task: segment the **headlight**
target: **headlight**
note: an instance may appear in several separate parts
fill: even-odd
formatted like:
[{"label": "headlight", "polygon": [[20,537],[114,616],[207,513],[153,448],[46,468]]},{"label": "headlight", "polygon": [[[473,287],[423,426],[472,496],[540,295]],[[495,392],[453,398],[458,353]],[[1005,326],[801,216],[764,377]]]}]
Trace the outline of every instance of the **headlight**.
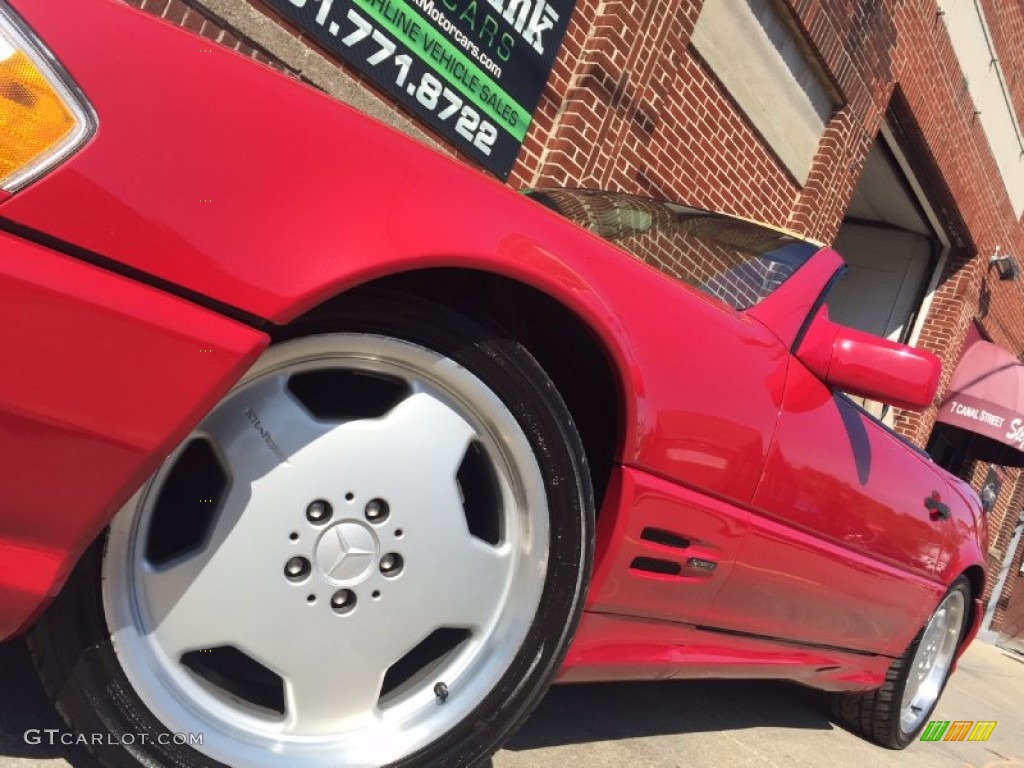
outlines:
[{"label": "headlight", "polygon": [[66,158],[85,143],[95,130],[95,120],[90,108],[64,74],[59,65],[0,0],[0,190],[13,192],[31,182]]}]

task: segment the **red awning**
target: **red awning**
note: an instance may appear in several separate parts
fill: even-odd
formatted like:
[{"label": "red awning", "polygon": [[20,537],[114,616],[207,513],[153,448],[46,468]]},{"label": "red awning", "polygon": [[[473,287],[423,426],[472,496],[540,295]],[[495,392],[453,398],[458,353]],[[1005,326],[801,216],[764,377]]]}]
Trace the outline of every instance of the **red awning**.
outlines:
[{"label": "red awning", "polygon": [[941,405],[938,421],[972,432],[987,439],[988,446],[980,445],[975,457],[998,464],[1020,466],[1024,463],[1024,366],[1011,352],[988,341],[978,339],[970,343],[955,369],[948,392]]}]

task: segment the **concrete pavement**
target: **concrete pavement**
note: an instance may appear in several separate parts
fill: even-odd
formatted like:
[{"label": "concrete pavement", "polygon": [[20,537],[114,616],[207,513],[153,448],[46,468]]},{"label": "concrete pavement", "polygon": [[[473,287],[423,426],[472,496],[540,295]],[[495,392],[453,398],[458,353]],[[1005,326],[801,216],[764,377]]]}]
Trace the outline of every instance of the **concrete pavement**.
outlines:
[{"label": "concrete pavement", "polygon": [[[1000,768],[1012,766],[1024,768],[1024,656],[977,642],[966,655],[933,718],[945,720],[995,720],[998,724],[987,742],[917,742],[901,753],[879,748],[833,725],[825,715],[820,693],[785,683],[712,681],[566,686],[554,688],[525,727],[493,761],[493,768],[564,768],[574,766],[593,768],[822,768]],[[58,747],[25,744],[23,733],[30,728],[60,728],[60,724],[40,688],[21,642],[0,644],[0,768],[94,768],[84,755],[62,753]]]}]

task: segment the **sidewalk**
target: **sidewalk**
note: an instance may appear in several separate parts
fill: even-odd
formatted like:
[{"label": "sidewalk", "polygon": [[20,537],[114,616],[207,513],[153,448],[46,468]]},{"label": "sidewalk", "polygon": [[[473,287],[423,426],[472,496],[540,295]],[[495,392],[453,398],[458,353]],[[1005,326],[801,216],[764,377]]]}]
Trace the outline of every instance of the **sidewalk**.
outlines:
[{"label": "sidewalk", "polygon": [[1015,654],[1019,655],[1024,659],[1024,640],[1013,638],[1008,638],[997,641],[996,644],[1001,648]]},{"label": "sidewalk", "polygon": [[[493,768],[563,768],[570,765],[591,768],[835,768],[1024,768],[1024,656],[982,643],[975,643],[962,661],[933,719],[998,721],[988,742],[917,742],[902,752],[886,751],[836,727],[825,717],[821,694],[795,685],[765,682],[697,681],[556,687],[509,746],[493,759]],[[56,747],[26,745],[23,734],[28,729],[60,728],[60,723],[46,701],[21,643],[0,644],[0,768],[91,768],[89,762],[72,757],[70,762]]]},{"label": "sidewalk", "polygon": [[761,682],[695,681],[689,682],[556,687],[509,746],[494,758],[494,768],[562,768],[567,765],[591,768],[755,768],[865,768],[989,768],[1024,765],[1024,656],[989,645],[976,642],[964,657],[932,719],[949,720],[994,720],[998,722],[988,742],[916,742],[900,753],[875,746],[831,724],[823,712],[822,695],[795,685]]}]

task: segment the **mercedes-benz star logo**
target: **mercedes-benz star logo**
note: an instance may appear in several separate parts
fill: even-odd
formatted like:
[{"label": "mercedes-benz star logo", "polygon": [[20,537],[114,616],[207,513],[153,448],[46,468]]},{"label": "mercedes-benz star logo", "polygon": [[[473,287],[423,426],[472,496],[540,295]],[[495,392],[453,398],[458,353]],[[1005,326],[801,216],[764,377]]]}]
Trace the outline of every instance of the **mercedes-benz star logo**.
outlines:
[{"label": "mercedes-benz star logo", "polygon": [[356,521],[343,521],[327,529],[322,535],[316,547],[316,561],[319,569],[325,578],[336,584],[350,584],[362,580],[371,569],[377,558],[377,543],[375,534],[366,526]]}]

